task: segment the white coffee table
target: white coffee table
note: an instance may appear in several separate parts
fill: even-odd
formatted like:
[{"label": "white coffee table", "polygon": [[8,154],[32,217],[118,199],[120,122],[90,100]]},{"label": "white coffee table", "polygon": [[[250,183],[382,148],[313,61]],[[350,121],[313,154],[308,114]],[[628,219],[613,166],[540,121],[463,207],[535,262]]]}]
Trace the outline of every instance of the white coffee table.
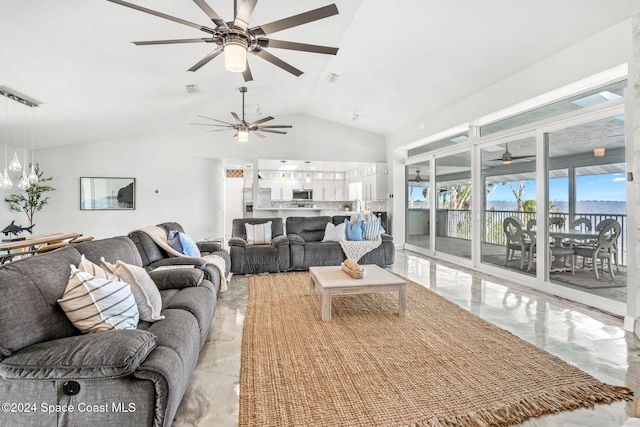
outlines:
[{"label": "white coffee table", "polygon": [[376,265],[363,265],[366,271],[365,276],[361,279],[355,279],[350,276],[339,266],[330,266],[310,267],[310,295],[314,294],[316,285],[320,289],[322,302],[322,320],[327,321],[331,321],[331,296],[338,295],[398,291],[399,295],[399,316],[405,316],[407,308],[406,287],[405,281],[383,269]]}]

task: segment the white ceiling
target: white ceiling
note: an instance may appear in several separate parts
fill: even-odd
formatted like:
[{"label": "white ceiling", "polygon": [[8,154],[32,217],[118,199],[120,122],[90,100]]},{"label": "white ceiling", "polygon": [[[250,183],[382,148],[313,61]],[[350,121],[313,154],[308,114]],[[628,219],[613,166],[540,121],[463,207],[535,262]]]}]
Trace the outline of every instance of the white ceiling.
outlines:
[{"label": "white ceiling", "polygon": [[[275,34],[271,38],[340,47],[337,57],[276,49],[269,50],[306,73],[298,78],[254,56],[249,59],[255,81],[247,83],[247,115],[254,114],[259,103],[264,114],[275,116],[302,113],[386,135],[486,87],[624,19],[640,6],[640,0],[540,0],[536,1],[418,0],[389,1],[377,0],[334,0],[341,14]],[[183,128],[199,114],[230,120],[229,111],[241,111],[238,87],[245,85],[241,75],[225,72],[221,55],[195,73],[185,71],[214,48],[208,44],[136,46],[129,41],[205,37],[204,32],[102,0],[59,0],[50,3],[39,0],[0,0],[0,83],[43,103],[32,118],[11,108],[0,116],[0,138],[26,123],[35,130],[35,147],[40,147],[87,142]],[[331,0],[261,0],[257,6],[249,26],[255,26],[329,4]],[[130,0],[136,4],[204,25],[213,26],[205,15],[191,0]],[[208,0],[209,5],[228,21],[234,12],[232,0]],[[199,94],[186,94],[185,85],[197,84]],[[340,76],[333,84],[325,79],[330,72]],[[360,118],[351,121],[355,109]]]}]

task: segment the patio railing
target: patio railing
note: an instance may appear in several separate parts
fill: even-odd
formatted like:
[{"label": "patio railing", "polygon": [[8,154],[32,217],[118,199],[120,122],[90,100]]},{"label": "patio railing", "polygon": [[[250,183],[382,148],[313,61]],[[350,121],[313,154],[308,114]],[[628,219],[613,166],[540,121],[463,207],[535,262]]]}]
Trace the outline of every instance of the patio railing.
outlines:
[{"label": "patio railing", "polygon": [[[505,218],[513,216],[518,217],[525,226],[530,219],[535,219],[536,212],[486,210],[485,215],[484,227],[481,227],[482,242],[499,245],[506,245],[506,239],[502,225]],[[443,209],[438,211],[437,235],[442,236],[471,240],[471,224],[472,218],[470,210],[447,210]],[[586,218],[590,220],[594,229],[604,219],[613,218],[621,224],[621,233],[617,243],[620,265],[626,265],[627,252],[626,247],[627,226],[626,215],[618,214],[590,213],[576,213],[573,219]],[[570,222],[569,214],[564,212],[551,212],[549,217],[564,217],[564,224],[558,228],[558,231],[565,231],[569,228]],[[446,224],[439,223],[446,218]]]}]

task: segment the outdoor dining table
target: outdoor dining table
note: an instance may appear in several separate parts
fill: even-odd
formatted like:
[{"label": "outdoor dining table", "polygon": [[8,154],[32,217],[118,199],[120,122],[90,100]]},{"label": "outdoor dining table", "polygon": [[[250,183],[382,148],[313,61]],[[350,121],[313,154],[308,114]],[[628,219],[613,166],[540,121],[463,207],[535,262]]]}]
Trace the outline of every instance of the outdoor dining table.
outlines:
[{"label": "outdoor dining table", "polygon": [[575,229],[568,229],[570,230],[558,231],[549,231],[549,236],[554,239],[555,246],[561,246],[563,239],[568,239],[576,241],[584,241],[597,240],[599,236],[599,232],[595,231],[583,231]]}]

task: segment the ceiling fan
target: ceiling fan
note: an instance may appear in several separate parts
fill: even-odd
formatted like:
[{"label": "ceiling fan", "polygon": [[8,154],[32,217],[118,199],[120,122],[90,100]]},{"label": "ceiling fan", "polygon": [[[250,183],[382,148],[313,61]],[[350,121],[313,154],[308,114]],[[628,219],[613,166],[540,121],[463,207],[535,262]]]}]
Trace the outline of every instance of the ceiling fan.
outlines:
[{"label": "ceiling fan", "polygon": [[265,117],[254,122],[250,123],[245,120],[245,102],[244,98],[247,91],[247,87],[242,87],[238,89],[242,94],[242,119],[235,112],[231,112],[231,114],[237,122],[235,124],[199,115],[199,117],[224,124],[194,123],[191,124],[197,125],[221,127],[227,129],[216,129],[211,131],[222,131],[230,129],[234,129],[237,133],[233,136],[238,138],[238,142],[248,142],[249,132],[253,132],[260,137],[262,138],[266,137],[257,131],[264,132],[281,134],[285,134],[288,132],[277,130],[275,129],[288,128],[292,128],[292,125],[263,125],[261,124],[274,119],[272,116]]},{"label": "ceiling fan", "polygon": [[508,148],[508,144],[505,144],[505,151],[499,159],[492,159],[489,161],[500,161],[504,164],[511,164],[513,160],[518,160],[530,158],[535,158],[535,155],[519,156],[514,156],[509,152]]},{"label": "ceiling fan", "polygon": [[411,182],[415,182],[418,183],[422,182],[422,178],[420,176],[420,171],[418,168],[416,171],[416,175],[414,179],[410,179],[407,181]]},{"label": "ceiling fan", "polygon": [[251,28],[248,25],[258,0],[242,0],[238,8],[234,0],[234,7],[235,15],[232,21],[226,22],[203,0],[193,0],[216,26],[211,28],[120,0],[108,0],[108,1],[185,25],[207,33],[206,37],[199,38],[164,40],[140,41],[132,42],[137,45],[149,45],[195,43],[212,43],[218,46],[215,49],[191,67],[188,71],[196,71],[219,55],[224,52],[225,65],[228,70],[234,72],[241,72],[245,81],[252,81],[253,79],[247,60],[247,51],[283,69],[296,76],[300,76],[303,72],[265,50],[267,48],[276,48],[335,55],[339,48],[322,46],[272,39],[265,37],[273,33],[329,17],[338,14],[337,6],[333,4]]}]

